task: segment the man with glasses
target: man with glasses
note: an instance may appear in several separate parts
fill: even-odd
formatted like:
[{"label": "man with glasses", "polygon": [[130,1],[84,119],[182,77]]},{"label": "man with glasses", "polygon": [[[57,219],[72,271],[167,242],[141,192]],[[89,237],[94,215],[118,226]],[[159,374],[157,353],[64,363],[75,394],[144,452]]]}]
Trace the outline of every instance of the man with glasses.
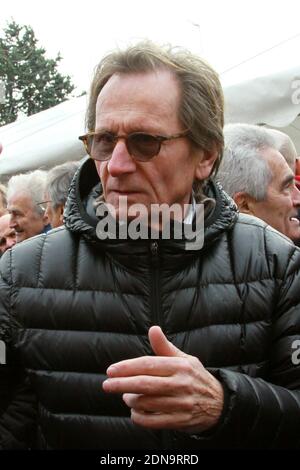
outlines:
[{"label": "man with glasses", "polygon": [[47,216],[52,228],[56,228],[63,225],[63,217],[65,205],[67,198],[70,185],[75,173],[79,166],[79,162],[71,161],[53,167],[47,174],[45,189],[45,199],[44,203],[46,207],[45,215]]},{"label": "man with glasses", "polygon": [[8,182],[7,195],[8,204],[7,208],[10,215],[10,227],[15,230],[17,244],[29,238],[42,233],[46,233],[51,227],[49,223],[47,215],[45,213],[46,205],[43,203],[46,179],[46,172],[39,170],[24,174],[20,174],[12,177]]},{"label": "man with glasses", "polygon": [[[196,452],[204,448],[286,447],[298,445],[300,424],[299,366],[297,356],[299,333],[300,294],[299,283],[300,253],[286,239],[257,219],[237,213],[235,204],[210,178],[218,168],[223,148],[223,95],[217,75],[204,61],[185,51],[157,46],[146,42],[108,55],[99,64],[92,84],[87,117],[87,134],[81,137],[91,158],[83,164],[73,181],[65,212],[65,227],[27,242],[26,246],[14,248],[11,258],[5,255],[1,265],[0,302],[1,340],[7,341],[12,355],[0,380],[0,391],[15,367],[14,393],[10,402],[4,401],[0,423],[0,445],[5,448],[26,447],[37,430],[39,447],[50,449],[160,449],[192,449]],[[152,208],[174,208],[174,217],[151,219]],[[178,227],[190,226],[193,236],[178,236]],[[202,245],[193,243],[199,234],[204,236]],[[197,226],[198,213],[204,217],[204,224]],[[109,226],[106,232],[102,222],[106,217]],[[169,223],[169,237],[163,236]]]}]

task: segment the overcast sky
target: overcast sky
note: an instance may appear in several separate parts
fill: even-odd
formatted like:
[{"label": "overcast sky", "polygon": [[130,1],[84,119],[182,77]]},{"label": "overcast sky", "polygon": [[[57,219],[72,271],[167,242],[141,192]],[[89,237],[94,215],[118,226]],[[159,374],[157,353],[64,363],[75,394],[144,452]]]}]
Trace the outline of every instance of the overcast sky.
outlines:
[{"label": "overcast sky", "polygon": [[[240,77],[249,77],[292,65],[298,65],[300,52],[300,2],[296,0],[287,0],[279,2],[268,0],[120,0],[86,0],[73,2],[69,0],[1,0],[0,31],[6,22],[13,18],[20,24],[27,24],[32,26],[40,43],[46,50],[49,57],[55,57],[59,51],[63,57],[61,72],[70,74],[79,92],[88,89],[94,67],[104,54],[116,46],[122,46],[139,39],[147,37],[158,42],[167,42],[188,48],[205,58],[216,68],[224,82],[238,81]],[[237,65],[255,55],[259,56],[254,60],[248,60],[245,65]],[[286,39],[299,35],[290,42]],[[271,51],[265,54],[260,53],[271,48]],[[279,42],[283,44],[274,48]]]}]

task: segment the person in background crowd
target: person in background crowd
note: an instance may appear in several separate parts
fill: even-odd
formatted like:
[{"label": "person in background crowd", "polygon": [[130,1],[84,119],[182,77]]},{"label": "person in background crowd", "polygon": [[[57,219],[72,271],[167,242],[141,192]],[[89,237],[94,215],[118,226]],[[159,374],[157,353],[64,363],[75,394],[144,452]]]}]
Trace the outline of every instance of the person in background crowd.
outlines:
[{"label": "person in background crowd", "polygon": [[12,247],[16,242],[16,235],[14,230],[10,226],[10,216],[9,214],[5,214],[0,217],[0,249],[1,255],[8,249]]},{"label": "person in background crowd", "polygon": [[[258,448],[298,447],[300,431],[300,366],[293,345],[300,340],[300,252],[286,238],[257,218],[238,213],[232,199],[210,178],[217,170],[223,150],[223,94],[217,74],[205,61],[184,50],[144,42],[107,55],[99,64],[92,84],[87,115],[88,133],[81,137],[91,158],[84,163],[74,177],[65,210],[65,226],[14,247],[11,256],[4,254],[0,264],[0,339],[7,344],[7,364],[0,372],[0,448],[30,447],[36,436],[39,447],[47,449],[157,449]],[[166,237],[162,218],[152,220],[152,209],[158,205],[170,209],[175,206],[181,210],[164,222],[170,229]],[[105,230],[108,211],[115,230]],[[134,229],[144,224],[147,230],[138,238]],[[178,237],[177,228],[195,229]],[[136,212],[144,210],[142,222],[137,223]],[[11,400],[5,400],[6,389],[11,390]],[[97,204],[88,204],[98,192]]]},{"label": "person in background crowd", "polygon": [[45,215],[47,216],[52,228],[60,227],[63,223],[63,215],[68,193],[72,179],[79,166],[78,162],[72,161],[56,166],[49,171],[47,175],[45,191],[45,198],[46,210]]},{"label": "person in background crowd", "polygon": [[[282,154],[288,164],[295,175],[295,184],[297,189],[300,190],[300,177],[298,176],[299,170],[298,172],[299,161],[296,148],[293,142],[289,136],[281,131],[273,129],[267,129],[273,136],[275,140],[277,150]],[[293,238],[293,242],[298,246],[300,246],[300,238]],[[298,206],[297,211],[297,217],[300,221],[300,206]]]},{"label": "person in background crowd", "polygon": [[6,196],[7,190],[5,186],[6,185],[0,184],[0,217],[5,214],[7,213],[7,200]]},{"label": "person in background crowd", "polygon": [[26,174],[21,174],[14,176],[9,180],[7,189],[8,211],[10,215],[10,227],[14,229],[16,234],[16,242],[19,243],[29,238],[47,231],[51,228],[48,218],[45,214],[45,206],[43,202],[46,182],[46,172],[37,170]]},{"label": "person in background crowd", "polygon": [[283,141],[279,140],[277,133],[256,125],[242,124],[231,124],[224,127],[225,148],[222,162],[220,166],[217,178],[225,190],[234,200],[242,213],[256,216],[294,241],[300,239],[300,223],[297,216],[300,205],[300,193],[295,184],[295,158],[292,152],[286,152],[288,147],[284,148],[286,159],[278,149]]}]

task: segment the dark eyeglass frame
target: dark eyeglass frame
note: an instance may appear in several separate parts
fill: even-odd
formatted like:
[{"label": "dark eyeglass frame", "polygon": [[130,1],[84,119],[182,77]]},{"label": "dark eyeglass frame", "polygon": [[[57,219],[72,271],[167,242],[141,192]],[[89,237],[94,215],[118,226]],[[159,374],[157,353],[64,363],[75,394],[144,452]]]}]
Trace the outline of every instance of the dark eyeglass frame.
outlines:
[{"label": "dark eyeglass frame", "polygon": [[[162,143],[168,141],[179,138],[186,137],[189,131],[185,130],[183,132],[168,136],[158,135],[153,134],[144,132],[135,132],[128,134],[115,134],[111,132],[107,131],[98,132],[94,131],[78,137],[83,143],[85,147],[87,153],[93,160],[102,161],[108,161],[111,157],[113,151],[119,139],[124,139],[127,150],[131,157],[132,157],[137,161],[146,162],[156,156],[160,153]],[[89,144],[89,138],[96,136],[101,136],[101,135],[110,137],[112,146],[111,150],[102,158],[96,158],[92,156],[91,151]],[[156,146],[150,154],[148,148],[148,155],[145,148],[145,154],[133,147],[139,144],[133,142],[133,140],[136,136],[140,137],[142,136],[146,136],[146,139],[153,138],[153,144],[156,143]]]},{"label": "dark eyeglass frame", "polygon": [[41,209],[45,212],[47,208],[47,204],[49,203],[53,203],[52,202],[51,200],[47,200],[45,201],[37,202],[36,205],[40,207],[41,207]]}]

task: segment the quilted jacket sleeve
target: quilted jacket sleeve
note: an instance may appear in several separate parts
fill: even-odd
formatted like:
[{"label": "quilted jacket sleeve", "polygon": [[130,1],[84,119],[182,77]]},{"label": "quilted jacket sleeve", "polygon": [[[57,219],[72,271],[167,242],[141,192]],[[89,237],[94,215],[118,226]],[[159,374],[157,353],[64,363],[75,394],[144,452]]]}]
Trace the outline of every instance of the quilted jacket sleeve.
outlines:
[{"label": "quilted jacket sleeve", "polygon": [[288,258],[283,264],[282,254],[279,253],[277,258],[270,261],[270,266],[278,294],[273,316],[272,338],[269,351],[269,366],[268,377],[260,378],[254,378],[245,374],[225,369],[220,369],[213,372],[226,389],[227,399],[227,406],[220,423],[212,432],[189,436],[177,435],[180,448],[191,444],[193,448],[211,447],[240,448],[300,448],[300,270],[300,250],[292,246]]},{"label": "quilted jacket sleeve", "polygon": [[25,449],[31,447],[34,443],[36,409],[34,396],[30,388],[29,381],[14,349],[13,341],[14,329],[11,312],[12,298],[12,289],[6,278],[9,273],[9,253],[1,259],[0,268],[0,333],[1,349],[2,353],[1,357],[0,374],[0,449]]}]

